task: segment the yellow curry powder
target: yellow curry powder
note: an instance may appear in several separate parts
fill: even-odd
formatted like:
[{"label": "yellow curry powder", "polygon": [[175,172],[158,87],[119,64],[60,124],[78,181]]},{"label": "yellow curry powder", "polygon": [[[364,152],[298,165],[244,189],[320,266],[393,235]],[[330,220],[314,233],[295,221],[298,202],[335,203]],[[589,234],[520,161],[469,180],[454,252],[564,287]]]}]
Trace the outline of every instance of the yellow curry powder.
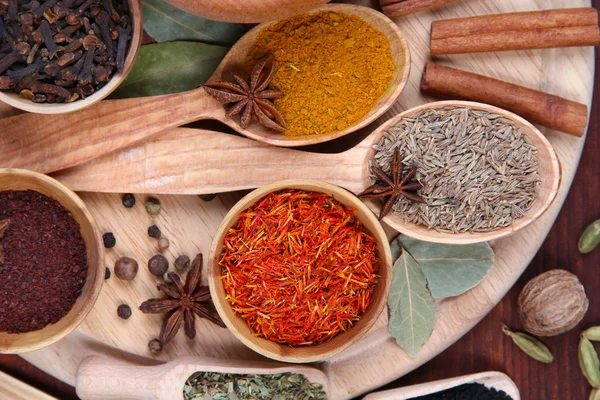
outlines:
[{"label": "yellow curry powder", "polygon": [[267,53],[273,53],[275,57],[275,72],[270,86],[283,91],[284,97],[276,100],[275,104],[286,120],[287,128],[284,134],[292,136],[317,134],[322,135],[344,130],[360,121],[372,108],[389,88],[395,69],[394,62],[387,37],[357,16],[335,12],[323,11],[317,13],[305,14],[277,23],[261,31],[249,52],[246,61],[251,64]]}]

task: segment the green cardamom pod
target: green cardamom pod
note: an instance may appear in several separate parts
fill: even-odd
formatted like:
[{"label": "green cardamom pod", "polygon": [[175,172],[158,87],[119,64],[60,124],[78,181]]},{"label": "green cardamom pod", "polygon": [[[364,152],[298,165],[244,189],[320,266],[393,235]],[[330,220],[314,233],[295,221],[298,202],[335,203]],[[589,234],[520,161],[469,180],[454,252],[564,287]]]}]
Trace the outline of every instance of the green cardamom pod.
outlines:
[{"label": "green cardamom pod", "polygon": [[592,387],[596,388],[600,388],[600,361],[597,353],[592,343],[586,337],[582,335],[580,341],[578,349],[578,357],[581,370],[584,375]]},{"label": "green cardamom pod", "polygon": [[505,324],[502,329],[505,334],[511,337],[512,341],[526,354],[532,358],[538,361],[549,364],[553,361],[553,356],[547,346],[537,339],[530,335],[520,332],[512,332]]},{"label": "green cardamom pod", "polygon": [[593,388],[591,392],[588,400],[600,400],[600,390],[596,388]]},{"label": "green cardamom pod", "polygon": [[592,341],[600,341],[600,326],[589,327],[586,331],[582,332],[584,336],[588,339]]},{"label": "green cardamom pod", "polygon": [[600,218],[591,224],[585,229],[580,238],[578,244],[578,248],[580,252],[584,254],[592,251],[596,247],[600,244]]}]

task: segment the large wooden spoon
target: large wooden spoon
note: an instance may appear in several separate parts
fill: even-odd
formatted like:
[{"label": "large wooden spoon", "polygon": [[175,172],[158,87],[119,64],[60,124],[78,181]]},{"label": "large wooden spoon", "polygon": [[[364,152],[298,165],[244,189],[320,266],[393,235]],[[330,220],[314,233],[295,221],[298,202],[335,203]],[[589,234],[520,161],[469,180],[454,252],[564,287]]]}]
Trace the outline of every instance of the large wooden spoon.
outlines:
[{"label": "large wooden spoon", "polygon": [[321,370],[312,367],[263,361],[237,361],[199,357],[184,357],[168,363],[156,366],[141,366],[120,360],[112,359],[105,357],[91,356],[83,360],[79,367],[76,386],[78,396],[85,400],[107,400],[111,399],[126,400],[161,400],[182,399],[184,386],[187,379],[197,371],[236,374],[278,374],[288,372],[302,374],[312,383],[321,385],[326,394],[329,390],[329,382],[327,377]]},{"label": "large wooden spoon", "polygon": [[[243,129],[236,120],[226,118],[223,106],[211,97],[201,88],[177,94],[140,98],[105,101],[75,113],[53,116],[26,114],[8,118],[0,121],[0,166],[26,168],[46,173],[70,167],[131,145],[167,128],[179,126],[201,119],[211,119],[220,120],[243,135],[256,140],[278,146],[299,146],[328,141],[343,136],[367,125],[385,112],[399,96],[407,80],[410,67],[410,59],[407,46],[397,26],[382,14],[372,9],[358,6],[338,4],[322,6],[316,10],[329,10],[355,14],[382,32],[388,37],[396,65],[396,71],[390,88],[363,120],[348,129],[327,135],[310,135],[298,137],[288,137],[255,124]],[[249,49],[260,31],[274,22],[259,25],[251,30],[234,45],[210,79],[212,81],[227,79],[227,74],[243,63]]]},{"label": "large wooden spoon", "polygon": [[[75,191],[189,194],[215,193],[259,187],[278,180],[289,179],[314,179],[327,181],[358,193],[370,184],[369,162],[375,154],[371,144],[378,142],[386,131],[400,120],[428,108],[467,107],[501,115],[513,121],[532,141],[538,150],[541,182],[539,189],[539,197],[531,209],[511,226],[483,233],[468,233],[454,234],[440,232],[407,222],[392,213],[383,220],[394,229],[419,239],[438,242],[463,244],[491,240],[510,234],[527,225],[540,216],[553,201],[558,191],[561,175],[559,162],[551,145],[538,129],[517,115],[490,105],[460,101],[442,101],[423,105],[406,111],[387,121],[354,148],[338,154],[318,154],[290,149],[277,148],[238,137],[214,132],[180,128],[161,133],[151,142],[54,174],[56,178]],[[373,209],[377,209],[379,203],[369,202]]]}]

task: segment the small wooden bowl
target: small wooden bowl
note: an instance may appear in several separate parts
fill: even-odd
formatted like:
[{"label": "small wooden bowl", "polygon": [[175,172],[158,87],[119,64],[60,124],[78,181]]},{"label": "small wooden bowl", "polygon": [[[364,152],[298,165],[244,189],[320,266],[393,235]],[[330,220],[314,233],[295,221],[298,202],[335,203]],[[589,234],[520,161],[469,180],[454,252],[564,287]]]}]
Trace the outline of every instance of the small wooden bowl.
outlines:
[{"label": "small wooden bowl", "polygon": [[400,400],[409,399],[439,392],[469,383],[480,383],[489,388],[493,387],[498,390],[501,390],[511,396],[513,400],[520,400],[520,394],[518,389],[514,382],[505,374],[500,372],[490,371],[447,379],[390,390],[372,393],[364,397],[363,400]]},{"label": "small wooden bowl", "polygon": [[[529,137],[538,150],[539,170],[541,182],[539,186],[539,197],[532,207],[520,218],[515,221],[513,225],[481,233],[449,233],[439,232],[422,225],[406,222],[400,217],[391,213],[382,219],[393,229],[417,239],[432,242],[452,244],[467,244],[487,241],[500,238],[509,235],[530,224],[542,215],[549,207],[557,195],[561,180],[561,170],[559,161],[553,147],[543,134],[533,125],[518,115],[500,108],[481,103],[451,100],[429,103],[408,110],[394,117],[379,127],[372,135],[376,135],[373,143],[377,144],[387,130],[403,119],[428,109],[439,109],[447,107],[468,108],[501,115],[514,122],[515,126],[521,128],[523,133]],[[381,203],[368,199],[366,201],[372,210],[379,214]],[[371,160],[375,154],[375,150],[371,149],[367,156],[367,160]]]},{"label": "small wooden bowl", "polygon": [[0,353],[20,353],[36,350],[54,343],[74,330],[84,319],[93,307],[102,287],[105,271],[103,242],[99,230],[93,217],[82,200],[78,196],[56,180],[42,174],[19,169],[0,169],[0,191],[13,190],[33,190],[55,199],[72,214],[74,219],[79,223],[82,235],[87,249],[88,269],[88,274],[81,294],[67,315],[54,324],[50,324],[40,330],[23,333],[11,334],[0,332]]},{"label": "small wooden bowl", "polygon": [[[228,213],[219,227],[212,244],[208,264],[208,280],[213,301],[219,314],[227,326],[242,343],[257,352],[269,358],[292,363],[303,363],[321,361],[349,347],[367,333],[385,308],[391,283],[391,268],[392,262],[389,244],[382,227],[368,207],[351,193],[337,186],[325,182],[313,180],[284,180],[267,185],[253,191],[240,200]],[[229,229],[236,224],[240,213],[268,194],[283,189],[297,189],[325,193],[332,196],[341,203],[357,210],[357,217],[368,231],[373,235],[377,242],[380,261],[379,280],[373,292],[371,303],[359,320],[348,331],[340,333],[328,342],[316,345],[292,347],[257,336],[242,318],[235,314],[228,301],[222,283],[219,262],[221,256],[224,238]]]},{"label": "small wooden bowl", "polygon": [[128,51],[125,58],[124,69],[115,73],[106,85],[96,92],[84,99],[79,99],[71,103],[35,103],[30,100],[22,98],[17,94],[9,90],[5,91],[0,91],[0,101],[22,110],[34,113],[45,114],[58,114],[67,113],[79,110],[98,102],[106,97],[117,88],[130,72],[134,64],[143,36],[143,27],[141,6],[139,0],[128,0],[132,27],[132,35]]}]

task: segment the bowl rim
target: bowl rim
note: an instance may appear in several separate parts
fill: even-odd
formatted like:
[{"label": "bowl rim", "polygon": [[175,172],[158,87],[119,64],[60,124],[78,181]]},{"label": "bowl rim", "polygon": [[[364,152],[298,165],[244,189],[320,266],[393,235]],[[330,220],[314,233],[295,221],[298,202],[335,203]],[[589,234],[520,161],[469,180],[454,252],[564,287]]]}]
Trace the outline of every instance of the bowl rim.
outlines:
[{"label": "bowl rim", "polygon": [[[530,208],[515,224],[486,232],[476,233],[467,232],[453,233],[439,232],[432,228],[427,228],[426,226],[403,221],[400,217],[389,214],[384,217],[383,221],[394,230],[420,240],[437,243],[452,244],[468,244],[484,242],[508,236],[528,226],[544,214],[555,200],[562,181],[562,170],[559,158],[551,143],[539,129],[523,117],[504,109],[484,103],[459,100],[445,100],[426,103],[406,110],[386,121],[373,132],[372,146],[378,144],[385,132],[401,120],[427,109],[439,109],[447,107],[462,108],[467,108],[499,114],[526,128],[522,133],[528,136],[533,136],[543,144],[543,148],[549,153],[552,173],[550,192],[542,207],[532,214]],[[372,199],[363,199],[373,212],[379,212],[380,206]],[[371,161],[376,151],[371,146],[366,155],[367,164]]]},{"label": "bowl rim", "polygon": [[[309,179],[289,179],[274,182],[256,189],[246,195],[235,204],[224,217],[216,232],[211,245],[208,261],[208,280],[211,296],[216,309],[225,324],[238,340],[251,349],[268,358],[280,361],[294,363],[305,363],[323,361],[346,349],[363,337],[369,332],[387,306],[387,300],[391,286],[392,264],[391,250],[387,236],[382,226],[375,216],[367,206],[351,192],[339,186],[322,181]],[[386,268],[385,279],[380,276],[376,284],[382,291],[381,300],[376,304],[372,301],[366,313],[370,307],[375,307],[370,319],[357,329],[355,325],[346,331],[338,334],[335,338],[353,333],[349,340],[343,341],[333,348],[316,355],[300,356],[294,354],[307,348],[326,345],[330,342],[307,346],[290,346],[270,341],[265,338],[254,336],[249,340],[240,332],[224,310],[225,306],[232,311],[234,319],[238,320],[246,326],[246,322],[231,310],[231,306],[225,298],[217,295],[219,291],[224,292],[219,273],[215,269],[220,269],[219,262],[223,244],[223,239],[228,229],[237,222],[239,214],[270,193],[287,189],[296,189],[319,192],[328,194],[348,207],[349,205],[363,213],[364,218],[357,217],[365,226],[364,217],[374,227],[374,231],[368,229],[369,233],[378,241],[378,251],[381,259],[379,269]],[[285,355],[263,348],[257,341],[265,341],[286,349]],[[344,201],[340,201],[339,194],[346,197]],[[311,188],[301,188],[306,186]]]},{"label": "bowl rim", "polygon": [[[33,344],[21,345],[12,345],[8,347],[0,347],[0,354],[17,354],[37,350],[50,345],[60,340],[73,331],[82,323],[94,306],[101,292],[102,286],[104,282],[105,257],[105,253],[101,234],[95,219],[84,202],[78,195],[62,184],[49,176],[36,172],[28,170],[13,168],[0,168],[0,175],[5,175],[13,177],[16,179],[23,177],[36,180],[42,185],[46,187],[50,187],[55,191],[59,191],[71,199],[77,208],[79,208],[92,229],[94,240],[93,245],[99,249],[97,260],[93,263],[88,256],[88,271],[94,268],[98,270],[94,281],[89,282],[91,286],[89,294],[78,313],[74,317],[73,322],[57,333],[49,337],[43,338]],[[26,332],[14,334],[19,335],[38,334],[54,324],[48,324],[42,329]],[[74,307],[58,321],[65,318],[73,311]],[[64,208],[68,210],[62,203],[52,196],[47,195],[60,203]],[[88,247],[86,243],[86,251],[89,256]],[[77,300],[81,298],[82,293]]]},{"label": "bowl rim", "polygon": [[13,107],[27,112],[52,115],[53,114],[62,114],[77,111],[92,105],[100,101],[110,95],[113,91],[117,89],[131,71],[135,62],[140,47],[143,39],[143,22],[141,4],[140,0],[127,0],[130,9],[131,23],[132,27],[131,38],[129,49],[126,54],[124,67],[122,71],[117,71],[102,88],[84,99],[79,99],[71,103],[35,103],[30,100],[20,98],[18,94],[8,90],[0,90],[0,101],[5,103]]}]

